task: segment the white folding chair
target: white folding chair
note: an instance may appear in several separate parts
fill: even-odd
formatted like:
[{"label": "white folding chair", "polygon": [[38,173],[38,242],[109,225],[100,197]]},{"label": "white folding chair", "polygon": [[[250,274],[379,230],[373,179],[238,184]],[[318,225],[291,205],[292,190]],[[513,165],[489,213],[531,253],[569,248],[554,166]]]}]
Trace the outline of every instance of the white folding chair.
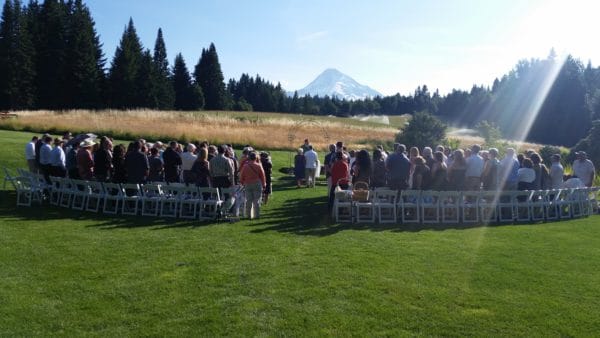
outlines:
[{"label": "white folding chair", "polygon": [[201,197],[196,186],[192,185],[184,188],[181,194],[180,198],[179,217],[183,219],[197,219],[198,209],[201,203]]},{"label": "white folding chair", "polygon": [[61,207],[70,208],[71,206],[72,198],[76,188],[74,184],[71,179],[67,178],[62,178],[61,186],[60,189],[60,193],[59,206]]},{"label": "white folding chair", "polygon": [[100,209],[100,207],[103,202],[105,198],[105,191],[102,183],[95,181],[89,181],[88,184],[89,190],[89,194],[87,198],[86,205],[86,211],[98,212]]},{"label": "white folding chair", "polygon": [[545,205],[544,203],[546,220],[559,220],[559,211],[557,207],[556,200],[559,195],[559,189],[553,189],[547,191],[544,197],[545,199]]},{"label": "white folding chair", "polygon": [[353,222],[353,209],[354,211],[353,202],[349,190],[345,190],[338,192],[334,192],[334,196],[333,211],[335,221],[339,223],[344,222]]},{"label": "white folding chair", "polygon": [[163,195],[160,184],[154,183],[148,183],[141,186],[142,193],[141,202],[141,212],[142,216],[158,216]]},{"label": "white folding chair", "polygon": [[62,192],[62,184],[63,178],[59,177],[50,176],[51,186],[49,200],[50,204],[56,206],[60,205],[61,196]]},{"label": "white folding chair", "polygon": [[43,199],[42,192],[34,185],[32,183],[31,179],[24,177],[16,177],[12,182],[16,188],[17,196],[17,206],[31,206],[33,202],[37,202],[41,204]]},{"label": "white folding chair", "polygon": [[572,215],[573,218],[578,218],[586,215],[587,193],[587,188],[572,189],[571,199]]},{"label": "white folding chair", "polygon": [[519,192],[515,191],[503,191],[499,194],[497,210],[499,222],[504,223],[510,223],[514,222],[516,218],[514,204],[515,194]]},{"label": "white folding chair", "polygon": [[223,201],[221,211],[224,216],[245,217],[245,206],[246,204],[244,187],[240,185],[236,185],[228,188],[220,188],[220,196]]},{"label": "white folding chair", "polygon": [[479,212],[481,221],[486,224],[498,221],[498,209],[499,191],[481,191],[478,201]]},{"label": "white folding chair", "polygon": [[374,223],[376,219],[376,207],[373,201],[373,192],[369,190],[369,195],[367,201],[354,201],[355,215],[355,221],[358,223],[366,222],[369,223]]},{"label": "white folding chair", "polygon": [[460,210],[462,198],[461,192],[457,191],[443,191],[439,193],[439,205],[441,216],[441,222],[444,224],[458,224],[460,220]]},{"label": "white folding chair", "polygon": [[385,223],[397,223],[397,205],[396,203],[397,191],[388,189],[375,189],[374,196],[374,203],[376,207],[378,219],[378,222],[382,224]]},{"label": "white folding chair", "polygon": [[172,183],[161,187],[163,194],[160,205],[160,217],[176,218],[179,213],[180,195],[185,188],[186,188],[185,184],[179,184],[181,183],[174,184]]},{"label": "white folding chair", "polygon": [[217,188],[203,187],[198,187],[198,195],[201,199],[199,206],[199,220],[213,220],[217,218],[219,210],[220,210],[223,202],[220,197],[219,191]]},{"label": "white folding chair", "polygon": [[573,211],[572,204],[572,199],[573,189],[560,189],[556,197],[555,202],[556,207],[558,211],[558,215],[560,219],[569,219],[573,217],[572,212]]},{"label": "white folding chair", "polygon": [[72,196],[71,208],[75,210],[85,210],[86,206],[87,199],[90,193],[90,189],[87,181],[81,180],[71,180],[74,186]]},{"label": "white folding chair", "polygon": [[479,223],[479,204],[480,192],[478,191],[462,191],[461,208],[461,223]]},{"label": "white folding chair", "polygon": [[121,211],[123,215],[137,215],[140,204],[141,199],[143,195],[139,184],[127,184],[121,184],[124,194],[122,200],[122,211]]},{"label": "white folding chair", "polygon": [[548,192],[544,190],[536,190],[531,193],[529,200],[530,215],[532,221],[543,221],[546,219],[547,201],[547,197]]},{"label": "white folding chair", "polygon": [[416,190],[404,190],[400,192],[400,197],[398,202],[401,215],[401,219],[402,223],[420,223],[420,196],[421,192]]},{"label": "white folding chair", "polygon": [[534,191],[530,191],[524,190],[526,191],[519,191],[515,192],[513,202],[513,206],[515,210],[514,212],[516,217],[516,222],[526,222],[531,221],[530,205],[530,201],[531,195]]},{"label": "white folding chair", "polygon": [[3,189],[6,190],[6,186],[7,182],[10,182],[13,187],[15,187],[16,176],[10,174],[10,170],[9,172],[8,168],[5,167],[3,168],[4,172],[4,176]]},{"label": "white folding chair", "polygon": [[123,202],[123,198],[125,194],[120,184],[116,183],[112,183],[104,183],[105,194],[104,197],[103,213],[110,214],[116,214],[118,213]]},{"label": "white folding chair", "polygon": [[420,202],[421,222],[424,224],[436,224],[440,222],[440,216],[439,199],[440,195],[438,191],[422,190],[420,197]]}]

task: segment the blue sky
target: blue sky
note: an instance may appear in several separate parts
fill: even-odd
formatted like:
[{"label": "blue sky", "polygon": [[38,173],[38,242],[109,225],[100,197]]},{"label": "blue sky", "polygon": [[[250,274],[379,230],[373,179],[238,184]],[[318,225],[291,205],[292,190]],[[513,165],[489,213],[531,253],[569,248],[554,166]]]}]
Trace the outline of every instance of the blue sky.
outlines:
[{"label": "blue sky", "polygon": [[600,13],[600,4],[593,1],[514,0],[382,1],[314,1],[170,0],[131,0],[123,1],[91,0],[86,2],[90,8],[107,57],[110,62],[129,17],[133,18],[138,33],[145,47],[152,50],[158,27],[163,29],[170,63],[178,52],[182,53],[190,70],[196,64],[203,48],[214,42],[217,48],[225,78],[238,78],[243,73],[255,74],[274,82],[280,82],[288,90],[301,89],[327,68],[335,68],[387,95],[412,93],[418,85],[427,84],[431,91],[438,88],[444,94],[453,88],[468,89],[474,84],[490,85],[494,78],[507,73],[519,59],[546,56],[553,46],[559,54],[568,52],[586,63],[590,59],[595,67],[600,61],[600,47],[597,36],[600,26],[595,14]]}]

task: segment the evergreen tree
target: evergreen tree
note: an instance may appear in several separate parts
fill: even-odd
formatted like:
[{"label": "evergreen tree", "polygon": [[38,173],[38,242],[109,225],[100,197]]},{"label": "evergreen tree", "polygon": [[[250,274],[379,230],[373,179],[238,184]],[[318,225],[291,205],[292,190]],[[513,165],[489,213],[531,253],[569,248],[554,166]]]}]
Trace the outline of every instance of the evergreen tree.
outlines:
[{"label": "evergreen tree", "polygon": [[109,74],[110,100],[110,106],[118,108],[135,108],[139,102],[138,98],[139,89],[137,88],[138,82],[138,74],[142,61],[143,55],[142,46],[134,26],[132,18],[124,31],[119,45],[116,49]]},{"label": "evergreen tree", "polygon": [[5,109],[28,109],[34,107],[35,94],[34,83],[35,77],[34,50],[29,33],[27,17],[19,0],[6,1],[3,10],[2,19],[0,23],[0,108]]},{"label": "evergreen tree", "polygon": [[141,108],[147,108],[158,109],[158,84],[156,71],[150,51],[146,50],[143,54],[138,72],[136,78],[136,83],[135,87],[137,91],[135,106]]},{"label": "evergreen tree", "polygon": [[175,58],[173,70],[173,86],[175,94],[175,100],[174,107],[178,110],[194,110],[201,109],[204,104],[204,98],[201,87],[197,84],[193,84],[185,62],[180,52]]},{"label": "evergreen tree", "polygon": [[154,55],[153,60],[155,71],[156,90],[157,108],[162,109],[172,109],[174,104],[175,95],[171,81],[171,73],[169,69],[169,64],[164,40],[162,30],[159,28],[154,48]]},{"label": "evergreen tree", "polygon": [[67,23],[68,17],[68,7],[63,1],[53,0],[45,0],[41,7],[38,22],[38,37],[36,41],[37,86],[38,108],[59,109],[68,108],[67,100],[66,85],[67,80],[66,75],[66,59],[68,27]]},{"label": "evergreen tree", "polygon": [[419,112],[414,114],[408,125],[396,136],[396,142],[402,143],[420,148],[433,145],[440,144],[445,138],[446,125],[437,118],[432,115],[425,112]]},{"label": "evergreen tree", "polygon": [[208,50],[203,49],[200,60],[196,66],[194,73],[195,81],[202,89],[205,99],[205,108],[211,110],[222,110],[227,109],[227,98],[224,80],[216,49],[212,42]]},{"label": "evergreen tree", "polygon": [[83,4],[81,0],[75,0],[72,5],[71,13],[69,16],[69,35],[66,53],[66,85],[68,104],[68,108],[100,108],[103,104],[103,95],[102,90],[104,86],[104,59],[99,38],[94,27],[94,22],[87,6]]}]

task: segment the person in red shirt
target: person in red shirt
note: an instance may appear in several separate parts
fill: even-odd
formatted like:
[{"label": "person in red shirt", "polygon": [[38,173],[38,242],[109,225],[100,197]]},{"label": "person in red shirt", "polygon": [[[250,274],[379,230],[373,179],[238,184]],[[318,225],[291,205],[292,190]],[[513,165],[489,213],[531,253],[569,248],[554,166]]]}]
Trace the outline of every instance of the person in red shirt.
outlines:
[{"label": "person in red shirt", "polygon": [[342,189],[348,189],[349,183],[349,163],[345,160],[343,152],[339,151],[335,155],[335,160],[331,167],[331,185],[329,197],[329,201],[328,205],[330,210],[332,209],[334,200],[334,194],[335,188],[338,184]]},{"label": "person in red shirt", "polygon": [[80,148],[76,155],[77,164],[79,175],[82,180],[92,180],[94,176],[94,161],[92,155],[92,147],[94,146],[94,142],[90,140],[85,140],[80,144]]},{"label": "person in red shirt", "polygon": [[258,161],[256,152],[250,152],[248,155],[248,160],[244,166],[242,166],[240,175],[240,183],[245,187],[246,203],[246,216],[251,219],[260,217],[260,200],[262,195],[262,191],[266,188],[266,180],[264,170]]}]

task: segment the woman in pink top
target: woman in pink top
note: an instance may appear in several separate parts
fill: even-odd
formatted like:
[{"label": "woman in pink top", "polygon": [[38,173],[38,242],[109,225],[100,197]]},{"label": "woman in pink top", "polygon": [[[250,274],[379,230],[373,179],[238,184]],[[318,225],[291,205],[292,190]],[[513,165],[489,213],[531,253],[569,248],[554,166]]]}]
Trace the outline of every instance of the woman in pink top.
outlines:
[{"label": "woman in pink top", "polygon": [[260,217],[260,201],[262,192],[266,185],[265,173],[262,167],[257,160],[257,154],[254,152],[250,152],[248,156],[248,160],[244,166],[242,166],[240,180],[241,184],[245,187],[246,203],[246,215],[251,219]]}]

